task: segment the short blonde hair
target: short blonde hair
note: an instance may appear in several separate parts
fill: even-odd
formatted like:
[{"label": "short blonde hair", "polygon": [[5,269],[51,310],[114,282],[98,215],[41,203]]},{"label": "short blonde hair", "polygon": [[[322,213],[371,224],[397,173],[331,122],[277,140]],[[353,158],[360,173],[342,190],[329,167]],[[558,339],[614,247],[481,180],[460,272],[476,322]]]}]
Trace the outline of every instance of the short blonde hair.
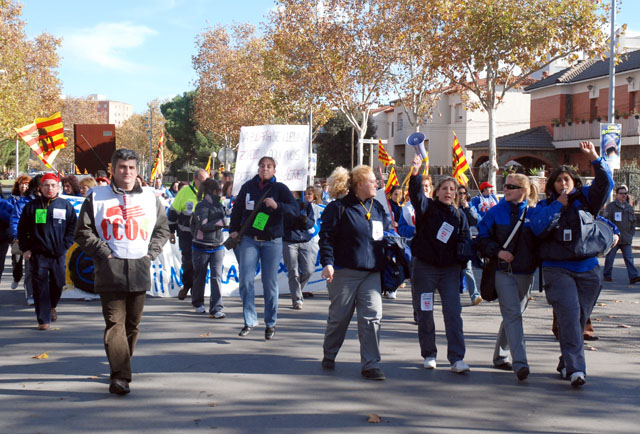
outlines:
[{"label": "short blonde hair", "polygon": [[86,177],[79,181],[79,185],[83,187],[91,188],[97,185],[97,184],[96,180],[92,177]]},{"label": "short blonde hair", "polygon": [[336,167],[326,182],[329,186],[329,193],[332,198],[339,198],[346,195],[350,189],[355,187],[355,185],[365,182],[370,175],[374,173],[372,167],[365,165],[359,165],[354,167],[351,172],[342,167]]},{"label": "short blonde hair", "polygon": [[514,173],[508,175],[505,181],[511,178],[519,185],[523,187],[526,191],[525,198],[526,196],[529,206],[536,206],[538,199],[538,190],[536,185],[531,183],[528,177],[523,174]]}]

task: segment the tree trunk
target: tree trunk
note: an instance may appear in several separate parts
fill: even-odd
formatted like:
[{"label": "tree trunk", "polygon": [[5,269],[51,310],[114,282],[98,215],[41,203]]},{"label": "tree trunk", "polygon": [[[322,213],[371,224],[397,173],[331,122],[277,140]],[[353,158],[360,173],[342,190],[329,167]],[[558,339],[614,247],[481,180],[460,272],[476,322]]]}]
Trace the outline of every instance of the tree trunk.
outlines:
[{"label": "tree trunk", "polygon": [[489,133],[488,149],[489,155],[489,160],[490,164],[489,169],[488,182],[495,186],[496,186],[496,173],[499,168],[497,162],[496,134],[495,111],[495,104],[490,104],[488,109]]}]

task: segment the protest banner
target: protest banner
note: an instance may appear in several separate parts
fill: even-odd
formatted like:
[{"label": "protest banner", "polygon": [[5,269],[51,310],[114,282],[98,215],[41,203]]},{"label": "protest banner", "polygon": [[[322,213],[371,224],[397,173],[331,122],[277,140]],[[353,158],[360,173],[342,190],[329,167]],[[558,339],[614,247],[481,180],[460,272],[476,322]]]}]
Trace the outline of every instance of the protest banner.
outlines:
[{"label": "protest banner", "polygon": [[307,125],[265,125],[259,126],[241,127],[234,177],[233,195],[237,195],[244,183],[257,175],[258,161],[265,156],[272,157],[276,162],[276,180],[283,183],[292,191],[303,191],[306,187],[308,173],[309,155],[309,129]]},{"label": "protest banner", "polygon": [[600,123],[600,153],[605,159],[611,170],[618,169],[620,168],[621,141],[621,133],[622,125],[614,123]]}]

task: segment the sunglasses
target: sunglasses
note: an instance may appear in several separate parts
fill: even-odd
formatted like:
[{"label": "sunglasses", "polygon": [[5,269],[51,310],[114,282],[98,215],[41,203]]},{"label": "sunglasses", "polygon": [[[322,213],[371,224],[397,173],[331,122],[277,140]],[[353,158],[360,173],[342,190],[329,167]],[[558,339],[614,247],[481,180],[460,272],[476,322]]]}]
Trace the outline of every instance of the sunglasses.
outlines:
[{"label": "sunglasses", "polygon": [[511,190],[515,190],[523,188],[522,186],[511,184],[505,184],[504,187],[504,189]]},{"label": "sunglasses", "polygon": [[626,192],[618,192],[618,194],[622,195],[626,195],[629,193],[625,191]]}]

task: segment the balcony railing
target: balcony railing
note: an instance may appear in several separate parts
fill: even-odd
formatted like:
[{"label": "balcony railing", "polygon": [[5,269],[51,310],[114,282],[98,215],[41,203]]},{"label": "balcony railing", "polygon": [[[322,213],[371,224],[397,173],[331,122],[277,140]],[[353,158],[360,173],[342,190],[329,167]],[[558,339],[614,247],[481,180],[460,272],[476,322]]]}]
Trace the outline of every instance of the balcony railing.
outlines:
[{"label": "balcony railing", "polygon": [[[595,139],[600,136],[599,127],[600,122],[596,121],[590,122],[574,122],[570,125],[567,123],[553,127],[553,141],[562,141],[588,139]],[[635,136],[640,136],[640,119],[636,119],[634,115],[627,118],[614,119],[614,123],[622,123],[622,137]]]}]

